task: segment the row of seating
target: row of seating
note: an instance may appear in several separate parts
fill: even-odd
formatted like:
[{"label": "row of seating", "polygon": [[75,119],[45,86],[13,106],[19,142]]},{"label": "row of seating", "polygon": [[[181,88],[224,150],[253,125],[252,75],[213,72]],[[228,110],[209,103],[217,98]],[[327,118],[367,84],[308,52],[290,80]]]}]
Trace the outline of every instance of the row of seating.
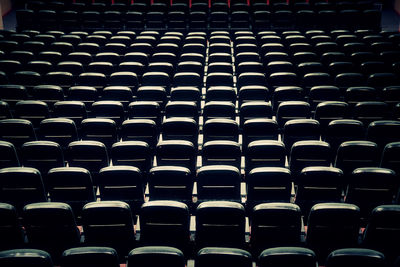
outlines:
[{"label": "row of seating", "polygon": [[21,9],[17,11],[18,29],[38,29],[42,30],[59,29],[122,29],[139,30],[144,28],[161,30],[165,29],[186,30],[192,29],[207,30],[230,29],[254,29],[258,30],[267,29],[305,29],[311,28],[319,21],[324,22],[319,24],[319,28],[332,28],[332,25],[337,25],[336,28],[347,27],[360,29],[379,29],[381,21],[381,11],[377,9],[345,9],[338,11],[332,9],[320,8],[326,10],[316,11],[308,7],[299,7],[300,11],[294,11],[290,10],[290,6],[285,4],[283,7],[280,5],[275,5],[275,11],[264,10],[256,11],[252,14],[246,11],[234,11],[230,14],[222,11],[215,11],[208,14],[202,11],[192,11],[187,14],[181,11],[161,12],[151,11],[147,12],[131,11],[126,12],[112,11],[99,12],[97,11],[85,11],[81,12],[73,11],[63,11],[59,16],[55,10],[41,10],[36,12],[29,9]]},{"label": "row of seating", "polygon": [[[101,143],[90,141],[73,142],[69,147],[67,168],[61,150],[54,142],[27,142],[23,148],[23,167],[6,167],[0,170],[2,193],[0,197],[4,202],[11,201],[20,209],[27,203],[47,200],[67,202],[73,206],[77,214],[85,203],[95,200],[96,196],[93,187],[99,187],[98,196],[104,200],[123,200],[130,204],[135,213],[143,202],[147,186],[150,200],[179,200],[189,204],[212,200],[227,200],[246,203],[248,210],[252,209],[255,204],[266,202],[293,202],[298,203],[306,215],[313,204],[323,202],[338,202],[343,201],[359,205],[365,217],[373,207],[382,204],[398,203],[398,173],[385,167],[395,166],[398,162],[399,143],[392,144],[393,149],[388,149],[384,154],[383,161],[380,168],[365,157],[351,158],[343,157],[342,167],[357,167],[349,172],[344,172],[337,167],[321,166],[323,159],[313,158],[309,160],[305,154],[292,159],[291,170],[283,167],[272,167],[268,164],[255,166],[246,173],[244,184],[239,169],[231,165],[221,165],[224,163],[205,164],[196,170],[189,169],[182,158],[180,163],[177,158],[156,154],[157,166],[142,166],[151,163],[150,155],[139,151],[140,155],[126,155],[139,150],[137,142],[119,143],[113,147],[113,165],[111,166],[105,150],[98,149]],[[18,157],[12,153],[10,143],[1,142],[2,162],[10,166],[19,166]],[[177,149],[167,152],[174,155],[181,152]],[[247,161],[256,160],[258,158],[251,158]],[[31,193],[25,193],[28,187]],[[356,162],[360,166],[354,166]]]},{"label": "row of seating", "polygon": [[[139,266],[144,265],[152,267],[162,265],[170,267],[182,267],[186,266],[186,261],[183,253],[179,250],[174,248],[161,246],[150,246],[137,248],[131,251],[126,262],[128,266]],[[66,250],[63,254],[61,260],[61,267],[72,267],[79,266],[83,262],[88,266],[111,267],[116,267],[120,266],[118,256],[113,248],[102,247],[80,247]],[[296,247],[280,247],[263,251],[257,259],[258,266],[265,267],[276,266],[276,264],[283,266],[290,266],[297,264],[306,267],[316,266],[317,262],[313,250]],[[239,249],[229,248],[219,248],[210,247],[200,250],[197,254],[194,264],[198,267],[203,267],[215,264],[222,265],[227,265],[235,267],[248,267],[252,266],[252,257],[245,251]],[[365,249],[346,248],[337,250],[331,253],[327,259],[327,267],[350,266],[354,264],[363,264],[363,266],[379,266],[385,264],[385,258],[383,254],[377,251]],[[5,264],[11,267],[16,267],[28,264],[33,267],[53,267],[53,262],[50,255],[46,251],[31,249],[19,249],[0,252],[0,263]],[[399,266],[397,262],[395,266]]]},{"label": "row of seating", "polygon": [[[205,247],[225,247],[245,249],[257,256],[266,248],[284,246],[305,246],[315,251],[319,261],[323,263],[327,255],[335,249],[350,247],[362,247],[379,250],[392,260],[398,255],[398,244],[388,242],[397,240],[399,236],[398,226],[400,210],[398,205],[384,205],[376,207],[372,212],[364,232],[360,235],[360,219],[359,208],[353,204],[333,203],[317,204],[311,210],[305,235],[302,239],[302,224],[300,208],[295,204],[275,203],[266,203],[256,206],[249,217],[250,229],[247,223],[243,206],[238,203],[222,201],[204,202],[197,207],[196,216],[191,221],[187,207],[184,203],[172,201],[151,201],[143,204],[136,227],[134,227],[134,218],[127,204],[119,201],[102,201],[85,204],[81,217],[82,233],[79,229],[71,208],[68,204],[57,202],[42,202],[29,204],[24,207],[21,226],[15,208],[9,204],[1,203],[2,224],[6,226],[2,232],[2,249],[29,247],[49,251],[57,261],[64,250],[82,245],[89,246],[106,246],[116,249],[122,260],[135,246],[155,246],[166,245],[180,249],[190,258],[191,253]],[[28,240],[24,241],[24,229]],[[246,241],[248,234],[251,238]]]}]

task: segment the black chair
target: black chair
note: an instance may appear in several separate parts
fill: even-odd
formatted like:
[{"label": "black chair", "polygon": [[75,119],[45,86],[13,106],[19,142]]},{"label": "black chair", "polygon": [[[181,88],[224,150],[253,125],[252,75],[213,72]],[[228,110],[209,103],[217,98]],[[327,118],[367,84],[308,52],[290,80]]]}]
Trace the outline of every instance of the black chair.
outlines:
[{"label": "black chair", "polygon": [[2,192],[3,192],[0,196],[0,201],[15,206],[19,214],[22,210],[25,205],[30,203],[41,202],[47,201],[47,197],[44,188],[43,182],[40,173],[37,169],[26,167],[12,167],[0,169],[0,187]]},{"label": "black chair", "polygon": [[52,255],[54,262],[58,263],[61,255],[64,250],[74,247],[79,246],[80,242],[80,233],[78,228],[71,208],[68,204],[55,202],[43,202],[25,205],[23,212],[23,222],[27,235],[29,243],[29,246],[47,251]]},{"label": "black chair", "polygon": [[42,250],[32,249],[16,249],[12,250],[5,250],[0,252],[0,264],[5,266],[16,267],[21,266],[25,266],[29,265],[33,267],[53,267],[53,262],[51,258],[50,254]]},{"label": "black chair", "polygon": [[351,266],[354,264],[361,264],[368,267],[377,266],[384,266],[386,260],[384,255],[380,252],[373,250],[361,248],[344,248],[333,251],[327,258],[326,263],[326,267]]},{"label": "black chair", "polygon": [[244,246],[245,238],[245,209],[241,204],[232,202],[222,201],[210,201],[201,203],[197,208],[196,213],[196,247],[200,249],[201,248],[213,246],[222,247],[242,248]]},{"label": "black chair", "polygon": [[0,141],[0,170],[1,168],[12,167],[20,167],[20,161],[15,147],[12,143],[4,141]]},{"label": "black chair", "polygon": [[279,263],[279,266],[287,267],[291,266],[296,265],[311,267],[316,265],[317,261],[315,253],[311,250],[306,248],[298,247],[278,247],[276,248],[270,248],[265,250],[260,253],[258,260],[258,265],[261,267],[270,267],[275,266]]},{"label": "black chair", "polygon": [[117,253],[114,249],[105,247],[78,247],[76,248],[72,248],[64,251],[60,260],[60,267],[71,267],[76,266],[82,264],[86,266],[113,267],[119,267],[119,258]]},{"label": "black chair", "polygon": [[204,267],[209,266],[215,264],[222,266],[227,265],[235,267],[250,267],[252,264],[252,257],[250,253],[244,250],[235,248],[211,247],[206,247],[198,251],[195,257],[195,267]]},{"label": "black chair", "polygon": [[357,247],[358,243],[360,223],[360,211],[358,207],[352,204],[338,203],[325,203],[321,204],[317,204],[311,208],[308,220],[308,224],[306,242],[308,247],[314,251],[317,255],[319,262],[324,262],[329,253],[339,248]]},{"label": "black chair", "polygon": [[140,211],[140,223],[141,227],[140,244],[143,246],[170,246],[188,252],[190,239],[189,228],[189,208],[183,203],[175,201],[150,201],[143,205]]},{"label": "black chair", "polygon": [[141,266],[145,265],[151,267],[155,267],[161,264],[167,267],[185,267],[185,259],[184,255],[182,251],[176,248],[164,246],[146,246],[144,247],[139,247],[134,249],[129,253],[127,261],[127,266]]},{"label": "black chair", "polygon": [[0,233],[1,237],[0,248],[1,250],[14,249],[21,248],[24,244],[24,238],[25,238],[22,226],[19,222],[17,212],[14,206],[9,204],[4,203],[0,203],[0,214],[2,218],[2,221],[0,225]]},{"label": "black chair", "polygon": [[259,255],[264,250],[269,248],[287,246],[297,246],[300,244],[301,236],[301,213],[300,209],[297,205],[289,203],[264,203],[256,206],[252,209],[250,217],[251,221],[251,242],[250,240],[251,249],[254,255]]},{"label": "black chair", "polygon": [[82,224],[85,235],[85,244],[91,246],[105,246],[113,248],[117,251],[120,257],[127,255],[130,250],[135,246],[135,237],[133,220],[131,211],[129,206],[127,203],[118,201],[102,201],[100,202],[92,202],[85,205],[82,211]]}]

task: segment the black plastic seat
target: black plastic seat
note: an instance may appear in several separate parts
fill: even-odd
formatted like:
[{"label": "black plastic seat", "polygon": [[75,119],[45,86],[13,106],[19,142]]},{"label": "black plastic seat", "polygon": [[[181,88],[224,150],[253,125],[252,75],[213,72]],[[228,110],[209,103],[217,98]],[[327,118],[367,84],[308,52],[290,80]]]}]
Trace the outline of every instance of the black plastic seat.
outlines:
[{"label": "black plastic seat", "polygon": [[52,118],[50,119],[46,119],[41,121],[39,129],[40,137],[41,140],[52,141],[58,143],[64,150],[68,145],[69,143],[78,140],[78,134],[77,129],[74,122],[70,119],[66,118]]},{"label": "black plastic seat", "polygon": [[210,141],[203,144],[202,151],[202,166],[209,165],[229,165],[234,166],[240,169],[241,161],[241,150],[239,144],[235,142],[231,141]]},{"label": "black plastic seat", "polygon": [[324,166],[329,167],[331,163],[332,159],[332,154],[330,146],[327,142],[316,140],[311,141],[309,140],[295,142],[292,146],[290,153],[290,161],[289,163],[291,172],[296,176],[300,171],[306,167],[315,166]]},{"label": "black plastic seat", "polygon": [[360,224],[360,210],[356,205],[341,203],[325,203],[321,204],[317,204],[311,208],[308,220],[307,236],[306,240],[307,246],[315,252],[320,262],[325,262],[327,255],[334,250],[340,248],[357,247]]},{"label": "black plastic seat", "polygon": [[190,141],[182,140],[163,140],[157,144],[156,153],[157,166],[178,166],[185,167],[192,171],[195,171],[197,156],[196,158],[197,148]]},{"label": "black plastic seat", "polygon": [[33,267],[54,267],[53,262],[50,254],[42,250],[32,249],[16,249],[12,250],[5,250],[0,252],[0,264],[7,266],[14,267],[25,266],[29,265]]},{"label": "black plastic seat", "polygon": [[192,172],[188,168],[177,166],[159,166],[152,168],[149,172],[148,180],[149,184],[149,192],[150,200],[172,200],[181,201],[190,205],[192,201],[192,192],[193,188],[194,176]]},{"label": "black plastic seat", "polygon": [[144,176],[137,167],[130,166],[126,166],[123,165],[119,166],[113,166],[102,168],[99,173],[98,181],[99,185],[101,199],[107,201],[123,201],[129,204],[133,214],[138,214],[141,206],[144,202],[144,187],[145,183]]},{"label": "black plastic seat", "polygon": [[3,141],[7,141],[12,143],[18,150],[22,144],[26,142],[36,140],[36,136],[35,131],[31,122],[27,120],[21,119],[7,119],[0,121],[0,137]]},{"label": "black plastic seat", "polygon": [[352,114],[354,119],[362,121],[365,125],[369,125],[371,122],[379,120],[384,120],[388,118],[389,106],[385,102],[375,101],[364,101],[366,102],[362,102],[358,103],[354,106]]},{"label": "black plastic seat", "polygon": [[232,102],[224,101],[210,101],[205,104],[203,108],[203,117],[204,121],[206,121],[210,119],[227,119],[234,120],[236,115],[235,112],[235,106]]},{"label": "black plastic seat", "polygon": [[290,150],[295,142],[305,140],[320,140],[320,125],[318,121],[311,119],[294,119],[286,122],[283,129],[283,141],[285,145],[286,149]]},{"label": "black plastic seat", "polygon": [[105,247],[78,247],[76,248],[72,248],[64,251],[60,260],[60,267],[72,267],[81,264],[88,266],[111,267],[119,267],[119,258],[117,253],[114,249]]},{"label": "black plastic seat", "polygon": [[2,218],[2,221],[0,225],[0,231],[1,237],[0,248],[1,250],[14,249],[22,247],[24,242],[24,234],[22,226],[18,220],[17,212],[14,206],[6,203],[0,203],[0,214]]},{"label": "black plastic seat", "polygon": [[253,255],[260,255],[261,252],[268,248],[288,246],[297,246],[300,244],[301,236],[301,214],[300,209],[297,205],[289,203],[263,203],[254,207],[250,216],[251,220],[251,244]]},{"label": "black plastic seat", "polygon": [[396,195],[397,195],[399,188],[399,184],[395,172],[389,169],[381,168],[365,167],[355,169],[349,177],[349,185],[346,196],[346,202],[349,203],[355,204],[360,207],[362,217],[365,218],[369,215],[373,208],[379,205],[392,204]]},{"label": "black plastic seat", "polygon": [[155,267],[161,264],[167,267],[185,267],[185,259],[184,255],[182,251],[176,248],[164,246],[146,246],[144,247],[139,247],[134,249],[130,252],[128,256],[127,265],[132,266],[141,266],[146,265],[150,267]]},{"label": "black plastic seat", "polygon": [[278,265],[283,267],[287,267],[291,266],[296,265],[307,267],[315,266],[317,261],[315,253],[311,250],[306,248],[298,247],[279,247],[267,249],[261,252],[258,259],[258,265],[261,267],[270,267]]},{"label": "black plastic seat", "polygon": [[[199,133],[198,125],[195,120],[188,117],[181,118],[177,117],[171,117],[173,118],[168,118],[163,121],[162,126],[162,134],[163,140],[184,140],[192,142],[197,147],[198,137],[198,131]],[[197,109],[196,106],[193,106],[194,112],[197,113]]]},{"label": "black plastic seat", "polygon": [[92,178],[89,171],[85,169],[76,167],[58,167],[50,170],[46,178],[46,185],[52,201],[56,201],[66,203],[70,205],[75,215],[75,218],[80,219],[82,207],[87,203],[95,201],[96,197],[93,188]]},{"label": "black plastic seat", "polygon": [[[23,212],[23,220],[29,242],[29,246],[47,251],[52,255],[52,259],[57,263],[58,263],[63,250],[78,246],[80,243],[80,233],[76,223],[72,209],[68,204],[56,202],[43,202],[25,205]],[[47,219],[51,216],[51,220]]]},{"label": "black plastic seat", "polygon": [[91,246],[104,246],[114,248],[118,253],[120,257],[127,255],[130,250],[135,246],[135,235],[132,214],[129,206],[127,203],[119,201],[103,201],[99,202],[92,202],[85,205],[82,211],[82,224],[85,235],[85,244]]},{"label": "black plastic seat", "polygon": [[58,167],[64,167],[65,165],[64,158],[61,146],[55,142],[49,141],[30,141],[32,142],[27,142],[22,145],[21,149],[23,162],[22,162],[24,167],[30,167],[35,168],[40,171],[46,187],[47,179],[47,174],[50,169]]},{"label": "black plastic seat", "polygon": [[197,207],[196,214],[196,247],[200,249],[201,248],[213,246],[221,247],[242,248],[245,240],[245,209],[241,204],[232,202],[222,201],[211,201],[202,203]]},{"label": "black plastic seat", "polygon": [[250,253],[246,251],[241,249],[233,248],[206,247],[198,251],[195,257],[195,267],[204,267],[209,266],[215,264],[220,265],[228,265],[234,267],[250,267],[252,264],[252,257]]},{"label": "black plastic seat", "polygon": [[369,124],[366,136],[367,140],[374,142],[378,145],[379,149],[382,150],[388,143],[400,141],[400,122],[396,121],[391,121],[387,120],[389,121],[375,121]]},{"label": "black plastic seat", "polygon": [[50,116],[50,112],[48,106],[45,102],[33,100],[25,100],[23,101],[17,102],[15,106],[15,117],[17,118],[31,121],[34,127],[38,127],[41,121],[49,117]]},{"label": "black plastic seat", "polygon": [[238,142],[238,135],[239,129],[238,125],[235,121],[228,119],[210,119],[206,121],[205,121],[203,130],[204,142],[216,140],[227,140],[234,141]]},{"label": "black plastic seat", "polygon": [[3,193],[1,195],[1,202],[8,203],[14,205],[19,213],[23,207],[27,204],[36,202],[47,201],[47,198],[45,194],[43,182],[40,173],[37,169],[26,167],[12,167],[8,168],[0,169],[0,185],[2,189]]},{"label": "black plastic seat", "polygon": [[12,167],[20,167],[20,161],[15,147],[12,143],[5,141],[0,141],[0,170],[1,168]]},{"label": "black plastic seat", "polygon": [[276,115],[276,119],[280,128],[283,128],[286,122],[290,120],[299,119],[306,119],[310,118],[311,114],[311,111],[310,106],[307,102],[299,101],[284,101],[279,104]]},{"label": "black plastic seat", "polygon": [[67,152],[69,166],[74,167],[80,167],[85,168],[91,172],[94,184],[97,185],[96,177],[100,169],[109,165],[109,160],[107,151],[106,147],[103,143],[96,141],[74,141],[69,144]]},{"label": "black plastic seat", "polygon": [[398,255],[398,243],[391,243],[398,238],[400,232],[398,227],[399,215],[399,205],[381,205],[374,208],[370,215],[366,228],[364,232],[362,244],[365,247],[379,251],[385,254],[388,262],[392,262]]},{"label": "black plastic seat", "polygon": [[380,164],[378,162],[379,156],[378,147],[375,143],[368,141],[346,141],[341,144],[338,148],[335,163],[335,167],[339,168],[343,171],[345,175],[351,174],[355,169],[363,167],[376,167]]},{"label": "black plastic seat", "polygon": [[82,128],[82,140],[97,141],[103,143],[106,147],[110,148],[117,140],[117,128],[116,124],[113,120],[109,119],[93,118],[88,119],[84,119],[81,124]]},{"label": "black plastic seat", "polygon": [[250,170],[246,176],[247,192],[247,198],[246,207],[250,212],[255,205],[263,203],[276,202],[289,202],[291,197],[292,184],[291,183],[292,177],[290,172],[288,169],[281,167],[260,167]]},{"label": "black plastic seat", "polygon": [[150,119],[130,119],[124,121],[121,126],[121,129],[120,133],[122,141],[141,141],[146,142],[149,146],[151,150],[154,150],[158,140],[158,131],[156,123]]},{"label": "black plastic seat", "polygon": [[326,267],[334,267],[343,266],[348,267],[354,264],[361,264],[366,267],[379,266],[385,266],[385,256],[380,252],[373,250],[361,248],[344,248],[333,251],[327,258],[326,263]]},{"label": "black plastic seat", "polygon": [[307,217],[310,210],[313,205],[318,203],[335,202],[341,202],[342,197],[342,193],[345,187],[346,183],[344,179],[343,172],[339,169],[332,167],[327,167],[322,166],[318,167],[305,167],[295,179],[295,183],[298,187],[296,195],[296,202],[301,208],[303,214]]},{"label": "black plastic seat", "polygon": [[140,244],[143,246],[169,246],[177,248],[183,251],[187,251],[189,243],[189,208],[183,203],[175,201],[167,201],[151,201],[144,204],[140,211],[140,221],[141,229]]}]

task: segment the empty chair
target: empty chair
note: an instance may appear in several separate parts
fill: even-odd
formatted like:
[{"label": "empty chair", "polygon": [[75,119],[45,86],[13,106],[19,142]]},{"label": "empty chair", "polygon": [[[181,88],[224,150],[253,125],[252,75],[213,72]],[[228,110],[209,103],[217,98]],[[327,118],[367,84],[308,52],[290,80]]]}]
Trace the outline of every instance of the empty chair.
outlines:
[{"label": "empty chair", "polygon": [[185,267],[185,259],[184,255],[182,251],[176,248],[165,246],[145,246],[143,247],[139,247],[134,249],[129,253],[127,263],[128,266],[141,266],[145,265],[151,267],[159,266],[161,264],[167,267]]},{"label": "empty chair", "polygon": [[340,93],[339,88],[338,88],[334,86],[314,86],[316,87],[312,87],[309,93],[310,100],[312,105],[311,109],[315,109],[318,104],[325,101],[336,101],[340,100]]},{"label": "empty chair", "polygon": [[240,202],[240,186],[241,178],[239,169],[233,166],[225,165],[211,165],[209,166],[204,166],[199,169],[197,173],[197,193],[198,201],[222,200],[226,200]]},{"label": "empty chair", "polygon": [[139,168],[141,172],[147,173],[151,166],[152,165],[151,150],[150,146],[145,142],[141,141],[124,141],[122,142],[117,142],[112,145],[111,152],[112,157],[113,165],[120,165],[131,166]]},{"label": "empty chair", "polygon": [[[199,132],[197,123],[193,119],[189,118],[182,118],[175,117],[171,118],[166,118],[162,124],[162,134],[163,140],[186,140],[192,143],[197,147],[198,136],[198,132]],[[197,107],[195,111],[197,114]]]},{"label": "empty chair", "polygon": [[[193,99],[190,100],[196,100],[194,101],[183,101],[185,100],[181,99],[178,101],[172,101],[168,102],[165,108],[166,118],[172,118],[176,117],[180,118],[184,117],[186,118],[190,118],[198,122],[199,118],[198,105],[198,100],[193,94]],[[190,93],[189,91],[187,97],[190,98],[191,91]]]},{"label": "empty chair", "polygon": [[262,203],[275,202],[289,202],[291,197],[292,185],[291,181],[292,177],[290,172],[288,169],[281,167],[260,167],[252,169],[246,176],[247,192],[247,197],[246,208],[250,211],[257,205]]},{"label": "empty chair", "polygon": [[385,168],[391,169],[391,170],[395,171],[396,175],[400,175],[399,163],[398,165],[399,159],[399,153],[400,143],[398,142],[395,142],[387,144],[383,150],[381,158],[380,167]]},{"label": "empty chair", "polygon": [[34,127],[38,127],[41,121],[49,117],[50,113],[48,106],[45,102],[33,100],[26,100],[18,102],[17,102],[15,106],[15,117],[17,118],[31,121]]},{"label": "empty chair", "polygon": [[178,166],[158,166],[151,169],[148,176],[150,200],[175,200],[183,202],[189,204],[192,202],[192,196],[194,177],[193,173],[187,168]]},{"label": "empty chair", "polygon": [[94,184],[97,185],[96,176],[100,169],[109,165],[109,160],[107,150],[104,144],[100,142],[96,141],[74,141],[69,144],[67,152],[69,166],[74,167],[80,167],[85,168],[91,172]]},{"label": "empty chair", "polygon": [[51,254],[54,261],[58,262],[63,251],[70,248],[78,246],[80,242],[80,233],[76,223],[72,209],[68,204],[56,202],[43,202],[25,205],[23,212],[23,220],[29,242],[29,246],[47,251]]},{"label": "empty chair", "polygon": [[213,246],[222,247],[242,248],[245,240],[245,209],[241,204],[232,202],[222,201],[211,201],[202,203],[197,207],[196,214],[196,244],[197,248],[201,248]]},{"label": "empty chair", "polygon": [[252,119],[246,120],[242,126],[242,131],[243,129],[242,135],[243,139],[242,143],[244,152],[246,150],[249,143],[253,141],[262,140],[278,140],[278,125],[275,120],[262,118],[258,118],[256,119]]},{"label": "empty chair", "polygon": [[278,107],[276,115],[276,119],[280,128],[284,128],[283,127],[287,121],[295,119],[306,119],[310,117],[311,113],[310,109],[310,105],[306,102],[300,101],[285,101],[281,103],[280,103]]},{"label": "empty chair", "polygon": [[357,205],[341,203],[325,203],[321,204],[317,204],[311,208],[308,220],[308,224],[306,242],[308,247],[314,251],[317,255],[319,262],[324,262],[328,254],[334,250],[339,248],[356,247],[358,242],[360,223],[360,211]]},{"label": "empty chair", "polygon": [[47,174],[50,169],[58,167],[64,167],[65,165],[64,158],[61,146],[55,142],[49,141],[31,141],[23,144],[21,149],[23,162],[23,167],[31,167],[35,168],[40,171],[45,185],[47,188]]},{"label": "empty chair", "polygon": [[307,267],[315,266],[317,262],[315,253],[311,250],[306,248],[298,247],[279,247],[275,248],[270,248],[262,251],[258,259],[258,265],[261,267],[270,267],[278,265],[283,267],[287,267],[295,265]]},{"label": "empty chair", "polygon": [[20,163],[18,155],[15,147],[12,143],[4,141],[0,141],[0,170],[1,168],[12,167],[19,167]]},{"label": "empty chair", "polygon": [[232,102],[222,101],[210,101],[205,104],[203,110],[203,117],[204,121],[206,121],[210,119],[216,119],[221,118],[233,120],[235,119],[235,106]]},{"label": "empty chair", "polygon": [[240,146],[238,143],[231,141],[210,141],[203,144],[202,150],[202,166],[209,165],[231,165],[236,167],[240,170],[241,160],[241,151]]},{"label": "empty chair", "polygon": [[97,141],[103,143],[106,147],[110,148],[113,143],[117,142],[117,128],[116,124],[113,120],[109,119],[93,118],[85,119],[81,122],[82,129],[82,140]]},{"label": "empty chair", "polygon": [[9,104],[9,108],[13,109],[14,108],[16,103],[20,101],[25,100],[28,98],[28,94],[26,89],[24,86],[16,85],[4,84],[6,85],[0,85],[0,96],[2,100],[2,102]]},{"label": "empty chair", "polygon": [[244,250],[235,248],[211,247],[206,247],[198,251],[195,257],[195,267],[204,267],[216,264],[220,266],[245,267],[250,267],[252,264],[252,257],[250,253]]},{"label": "empty chair", "polygon": [[348,141],[355,141],[364,140],[365,138],[364,130],[364,126],[362,122],[357,120],[341,119],[339,120],[334,120],[329,123],[325,132],[325,136],[324,140],[330,144],[333,153],[336,153],[337,149],[343,142]]},{"label": "empty chair", "polygon": [[345,175],[351,174],[355,169],[363,167],[376,167],[379,165],[378,161],[379,157],[378,148],[376,144],[372,142],[368,141],[346,141],[341,144],[338,148],[335,163],[335,167],[339,168],[343,171]]},{"label": "empty chair", "polygon": [[362,248],[344,248],[333,251],[327,258],[326,261],[326,267],[334,267],[343,266],[348,267],[354,264],[361,264],[366,267],[379,266],[385,266],[385,256],[380,252],[373,250]]},{"label": "empty chair", "polygon": [[182,140],[165,140],[167,141],[162,141],[157,144],[156,153],[157,166],[178,166],[185,167],[192,171],[195,170],[196,162],[196,156],[197,148],[190,141]]},{"label": "empty chair", "polygon": [[251,248],[254,255],[260,255],[261,252],[266,249],[275,247],[292,246],[297,246],[300,244],[301,236],[301,213],[300,209],[296,204],[286,203],[264,203],[256,206],[252,209],[250,219],[251,217]]},{"label": "empty chair", "polygon": [[118,101],[122,103],[124,111],[133,100],[133,93],[131,89],[127,86],[109,86],[103,89],[103,95],[102,99],[104,100],[113,101]]},{"label": "empty chair", "polygon": [[285,145],[286,149],[290,150],[295,142],[305,140],[320,140],[320,125],[318,121],[311,119],[295,119],[289,121],[285,123],[283,131],[283,141]]},{"label": "empty chair", "polygon": [[100,196],[102,200],[111,201],[116,200],[123,201],[129,204],[131,208],[132,214],[138,214],[141,206],[144,202],[144,177],[138,168],[131,166],[111,166],[100,169],[98,180],[100,192]]},{"label": "empty chair", "polygon": [[149,119],[154,121],[157,125],[161,125],[161,114],[160,105],[156,102],[155,98],[152,102],[149,98],[149,101],[141,101],[133,102],[129,104],[129,111],[128,111],[130,120],[131,119]]},{"label": "empty chair", "polygon": [[124,121],[121,126],[121,130],[120,133],[122,141],[141,141],[146,142],[149,146],[152,151],[155,147],[158,140],[158,131],[156,123],[150,119],[130,119]]},{"label": "empty chair", "polygon": [[[303,88],[296,86],[283,86],[281,87],[277,87],[273,93],[272,103],[274,112],[275,110],[276,112],[278,108],[281,103],[287,101],[300,101],[304,100],[304,92]],[[293,104],[287,104],[290,106],[296,104],[297,103],[291,103]],[[304,105],[304,103],[301,103],[301,105]],[[288,108],[291,109],[290,107]]]},{"label": "empty chair", "polygon": [[167,101],[167,92],[165,88],[161,86],[140,86],[137,92],[137,98],[138,102],[154,102],[158,104],[163,110]]},{"label": "empty chair", "polygon": [[369,215],[372,209],[379,205],[392,204],[395,196],[398,193],[399,185],[395,172],[389,169],[381,168],[365,167],[355,169],[349,177],[349,185],[346,196],[346,202],[354,204],[360,207],[362,217],[365,218]]},{"label": "empty chair", "polygon": [[1,121],[0,122],[0,136],[1,140],[11,142],[18,150],[23,143],[36,140],[36,136],[35,131],[31,122],[27,120],[21,119],[6,119]]},{"label": "empty chair", "polygon": [[251,86],[244,86],[240,88],[238,94],[239,102],[240,106],[243,103],[253,101],[268,101],[269,99],[269,91],[267,87],[265,86],[253,86],[249,85]]},{"label": "empty chair", "polygon": [[77,101],[83,102],[88,110],[90,110],[93,103],[97,100],[98,96],[98,93],[96,88],[91,86],[73,86],[68,89],[68,100]]},{"label": "empty chair", "polygon": [[[74,122],[70,119],[64,118],[53,118],[47,119],[41,121],[39,130],[40,134],[40,139],[48,141],[52,141],[58,143],[62,148],[66,148],[70,142],[78,140],[78,134],[77,129]],[[71,114],[72,116],[75,114]],[[82,106],[79,107],[83,108]]]},{"label": "empty chair", "polygon": [[85,244],[91,246],[104,246],[114,248],[118,252],[120,256],[127,255],[130,250],[135,246],[135,235],[132,214],[129,206],[127,203],[119,201],[102,201],[100,202],[92,202],[85,205],[82,210],[82,222],[83,230],[85,233]]},{"label": "empty chair", "polygon": [[238,142],[238,136],[239,132],[238,125],[235,121],[228,119],[209,119],[204,123],[203,130],[204,142],[215,140],[227,140],[234,141]]},{"label": "empty chair", "polygon": [[5,266],[16,267],[21,266],[25,266],[29,265],[33,267],[53,267],[53,262],[50,254],[42,250],[32,249],[15,249],[13,250],[5,250],[0,252],[0,264]]},{"label": "empty chair", "polygon": [[369,217],[368,223],[364,232],[362,244],[363,246],[371,249],[375,249],[385,254],[390,263],[394,261],[398,255],[398,244],[394,241],[398,239],[399,235],[398,221],[399,221],[399,205],[380,205],[373,209]]},{"label": "empty chair", "polygon": [[388,111],[389,107],[388,106],[385,102],[373,101],[364,101],[366,102],[361,102],[356,104],[353,109],[353,118],[361,121],[366,125],[374,121],[387,119],[388,115]]},{"label": "empty chair", "polygon": [[0,248],[1,250],[14,249],[22,247],[24,240],[24,233],[22,227],[19,222],[17,212],[14,206],[6,203],[0,203],[0,214],[2,218],[2,222],[0,224],[0,233],[1,237]]},{"label": "empty chair", "polygon": [[58,167],[50,170],[46,178],[46,185],[52,201],[66,203],[70,205],[77,219],[80,218],[82,207],[89,202],[95,201],[96,197],[93,188],[92,178],[89,171],[85,169],[77,167]]},{"label": "empty chair", "polygon": [[290,159],[289,166],[290,164],[290,169],[294,175],[298,174],[300,171],[306,167],[313,166],[324,166],[329,167],[331,163],[332,159],[332,155],[330,146],[327,142],[321,141],[311,141],[307,140],[305,141],[301,141],[295,142],[292,146],[290,153]]},{"label": "empty chair", "polygon": [[117,101],[98,101],[94,103],[93,102],[91,109],[94,116],[94,117],[112,120],[114,121],[116,125],[120,125],[123,120],[125,115],[124,112],[123,104],[121,102]]},{"label": "empty chair", "polygon": [[0,186],[2,193],[0,196],[0,202],[8,203],[15,206],[18,212],[21,212],[23,207],[27,204],[36,202],[47,201],[47,198],[45,194],[42,178],[39,171],[36,169],[28,167],[11,167],[7,168],[0,169]]},{"label": "empty chair", "polygon": [[348,114],[348,104],[344,102],[336,101],[326,101],[318,104],[316,107],[314,115],[314,119],[315,119],[320,122],[321,127],[321,131],[325,134],[329,123],[334,120],[338,120],[346,118]]},{"label": "empty chair", "polygon": [[259,140],[249,143],[247,148],[245,156],[245,170],[248,174],[253,168],[262,167],[284,167],[286,159],[286,152],[284,144],[282,142],[275,140]]},{"label": "empty chair", "polygon": [[182,251],[187,251],[189,243],[189,209],[187,205],[183,203],[175,201],[151,201],[144,204],[140,211],[140,223],[141,229],[140,244],[144,246],[168,246],[178,248]]},{"label": "empty chair", "polygon": [[346,184],[342,170],[332,167],[327,167],[322,166],[318,167],[305,167],[295,179],[295,184],[297,185],[296,202],[301,208],[302,212],[307,217],[310,209],[314,204],[330,202],[341,202],[342,197],[342,193]]},{"label": "empty chair", "polygon": [[380,149],[381,151],[388,143],[400,141],[400,122],[396,121],[375,121],[370,123],[367,129],[367,135],[366,133],[367,140],[371,141],[376,143]]},{"label": "empty chair", "polygon": [[235,103],[236,99],[236,92],[234,88],[229,86],[212,86],[207,89],[206,94],[206,101],[208,102],[213,101],[230,102]]},{"label": "empty chair", "polygon": [[60,266],[65,267],[71,267],[76,266],[80,264],[84,264],[85,266],[114,267],[119,267],[119,260],[117,252],[114,249],[105,247],[78,247],[76,248],[72,248],[64,251],[61,257],[60,262]]}]

